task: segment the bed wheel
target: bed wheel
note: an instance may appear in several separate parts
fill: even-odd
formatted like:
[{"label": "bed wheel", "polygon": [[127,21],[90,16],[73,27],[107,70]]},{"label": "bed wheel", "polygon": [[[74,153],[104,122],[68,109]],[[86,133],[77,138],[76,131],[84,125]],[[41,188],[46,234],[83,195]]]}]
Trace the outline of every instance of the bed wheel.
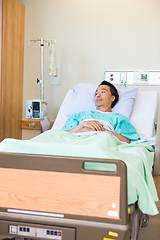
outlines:
[{"label": "bed wheel", "polygon": [[141,224],[141,220],[142,214],[140,210],[136,207],[135,211],[131,214],[130,219],[131,217],[130,221],[131,219],[130,224],[130,240],[138,240],[139,231]]},{"label": "bed wheel", "polygon": [[141,227],[146,227],[148,225],[149,221],[149,216],[146,214],[145,213],[142,217],[142,222]]}]

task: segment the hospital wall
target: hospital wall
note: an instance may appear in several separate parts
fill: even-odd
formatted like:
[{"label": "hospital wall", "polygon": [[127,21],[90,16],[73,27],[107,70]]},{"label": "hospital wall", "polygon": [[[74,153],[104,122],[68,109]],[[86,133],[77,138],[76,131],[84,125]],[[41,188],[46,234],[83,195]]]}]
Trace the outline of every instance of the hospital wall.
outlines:
[{"label": "hospital wall", "polygon": [[49,115],[50,120],[54,120],[66,92],[76,84],[80,82],[93,83],[98,83],[104,78],[104,70],[160,70],[160,33],[159,29],[160,25],[160,0],[65,0],[18,0],[25,5],[25,37],[24,60],[24,68],[23,117],[25,120],[25,99],[31,99],[40,98],[40,86],[36,81],[40,76],[40,47],[39,43],[33,44],[29,44],[30,40],[39,38],[50,39],[56,39],[56,45],[57,63],[60,64],[60,86],[51,85],[49,78],[49,54],[50,48],[46,45],[44,49],[44,93],[45,99],[48,103]]}]

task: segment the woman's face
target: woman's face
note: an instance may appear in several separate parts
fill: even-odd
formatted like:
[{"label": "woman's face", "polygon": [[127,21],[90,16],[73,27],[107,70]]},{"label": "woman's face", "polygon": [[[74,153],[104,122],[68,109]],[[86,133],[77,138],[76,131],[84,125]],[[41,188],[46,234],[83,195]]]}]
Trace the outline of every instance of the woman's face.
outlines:
[{"label": "woman's face", "polygon": [[101,85],[96,89],[95,96],[95,101],[97,108],[103,107],[107,108],[106,107],[108,108],[111,107],[112,103],[115,99],[115,96],[112,95],[110,91],[110,87],[106,85]]}]

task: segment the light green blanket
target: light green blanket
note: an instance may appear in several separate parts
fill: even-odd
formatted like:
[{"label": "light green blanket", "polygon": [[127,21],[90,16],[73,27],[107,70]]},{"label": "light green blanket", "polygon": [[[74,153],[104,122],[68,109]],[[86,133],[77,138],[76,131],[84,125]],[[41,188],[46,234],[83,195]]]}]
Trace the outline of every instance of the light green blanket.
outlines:
[{"label": "light green blanket", "polygon": [[128,204],[132,204],[138,201],[138,205],[142,212],[151,215],[159,214],[157,208],[154,201],[158,201],[157,193],[151,172],[152,172],[152,168],[154,156],[154,152],[153,148],[149,145],[145,143],[141,143],[137,144],[135,143],[127,144],[120,142],[117,138],[112,135],[102,132],[97,133],[93,133],[89,135],[77,136],[67,132],[63,131],[56,131],[50,130],[45,132],[30,140],[25,140],[7,139],[3,140],[0,144],[0,151],[3,152],[28,153],[32,154],[55,155],[83,157],[100,158],[120,159],[124,161],[127,166],[128,184]]}]

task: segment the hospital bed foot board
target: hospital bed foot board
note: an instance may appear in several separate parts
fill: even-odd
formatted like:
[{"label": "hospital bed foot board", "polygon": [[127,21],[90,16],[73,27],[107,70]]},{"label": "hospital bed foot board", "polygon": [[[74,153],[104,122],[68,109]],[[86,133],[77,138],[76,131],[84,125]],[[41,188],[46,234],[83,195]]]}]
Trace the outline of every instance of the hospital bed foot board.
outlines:
[{"label": "hospital bed foot board", "polygon": [[[56,156],[48,156],[24,154],[16,154],[0,153],[0,234],[12,237],[23,237],[35,239],[54,239],[50,233],[60,232],[59,238],[55,237],[55,240],[96,240],[108,238],[112,239],[118,237],[118,240],[125,240],[129,230],[129,219],[127,211],[127,169],[125,163],[119,160],[111,159],[98,159],[74,157]],[[86,164],[105,164],[111,171],[85,169]]]}]

